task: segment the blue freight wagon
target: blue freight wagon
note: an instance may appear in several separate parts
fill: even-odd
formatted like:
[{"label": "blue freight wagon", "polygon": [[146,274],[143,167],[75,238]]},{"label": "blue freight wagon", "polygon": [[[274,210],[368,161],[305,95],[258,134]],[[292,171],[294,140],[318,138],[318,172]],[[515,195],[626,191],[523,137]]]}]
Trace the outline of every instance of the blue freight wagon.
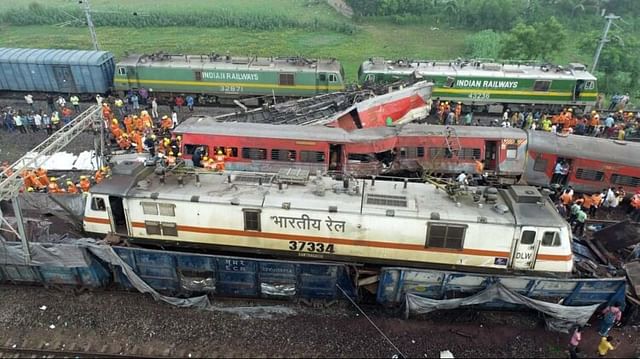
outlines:
[{"label": "blue freight wagon", "polygon": [[36,94],[41,93],[84,94],[104,94],[109,92],[112,87],[115,63],[112,53],[104,51],[93,51],[46,49],[0,48],[0,92],[20,92]]}]

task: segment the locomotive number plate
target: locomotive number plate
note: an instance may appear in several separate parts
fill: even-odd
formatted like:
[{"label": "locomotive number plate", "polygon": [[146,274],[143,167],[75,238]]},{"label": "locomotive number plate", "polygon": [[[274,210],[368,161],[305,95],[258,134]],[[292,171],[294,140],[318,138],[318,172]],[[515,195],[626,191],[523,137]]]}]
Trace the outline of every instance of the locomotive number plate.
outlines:
[{"label": "locomotive number plate", "polygon": [[488,93],[471,93],[467,96],[471,99],[478,99],[482,100],[486,99],[490,99],[490,94]]},{"label": "locomotive number plate", "polygon": [[323,253],[334,253],[334,244],[328,244],[315,242],[295,241],[289,241],[289,250],[296,251],[314,252]]},{"label": "locomotive number plate", "polygon": [[243,87],[241,86],[221,86],[221,91],[226,92],[243,92]]}]

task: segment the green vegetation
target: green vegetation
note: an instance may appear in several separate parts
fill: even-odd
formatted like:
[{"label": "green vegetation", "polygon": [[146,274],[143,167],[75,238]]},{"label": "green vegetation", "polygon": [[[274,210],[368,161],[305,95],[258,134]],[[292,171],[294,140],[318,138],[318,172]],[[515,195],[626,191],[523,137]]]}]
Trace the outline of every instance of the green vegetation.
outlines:
[{"label": "green vegetation", "polygon": [[[640,61],[633,56],[640,49],[638,29],[640,22],[640,0],[346,0],[357,14],[353,20],[338,15],[324,0],[134,0],[90,0],[101,49],[112,51],[120,58],[124,53],[148,53],[162,51],[173,53],[231,53],[236,55],[330,57],[338,58],[344,64],[348,81],[354,81],[361,61],[370,57],[425,59],[482,58],[536,60],[558,63],[579,62],[590,64],[604,21],[600,16],[602,10],[623,16],[626,23],[612,28],[611,41],[605,46],[596,75],[601,79],[600,89],[608,92],[625,91],[640,94]],[[89,49],[91,45],[82,9],[77,0],[15,0],[0,2],[0,46],[17,47],[51,47]]]}]

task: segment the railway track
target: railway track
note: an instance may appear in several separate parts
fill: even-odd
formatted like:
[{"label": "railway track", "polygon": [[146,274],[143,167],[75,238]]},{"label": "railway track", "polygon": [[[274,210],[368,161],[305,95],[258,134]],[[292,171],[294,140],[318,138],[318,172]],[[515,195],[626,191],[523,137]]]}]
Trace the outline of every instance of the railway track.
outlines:
[{"label": "railway track", "polygon": [[142,348],[136,346],[128,348],[116,344],[106,345],[99,347],[88,344],[83,345],[75,343],[67,345],[59,341],[53,343],[43,342],[35,343],[27,341],[9,339],[0,346],[0,357],[5,358],[98,358],[168,358],[181,357],[185,358],[196,357],[208,357],[207,353],[191,352],[184,350],[177,350],[173,348],[167,348],[163,350],[153,347]]}]

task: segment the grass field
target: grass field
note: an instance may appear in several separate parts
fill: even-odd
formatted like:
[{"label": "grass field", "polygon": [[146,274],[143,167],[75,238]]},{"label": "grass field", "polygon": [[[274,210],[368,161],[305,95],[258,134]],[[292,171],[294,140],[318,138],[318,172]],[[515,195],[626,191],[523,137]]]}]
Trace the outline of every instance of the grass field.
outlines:
[{"label": "grass field", "polygon": [[[101,49],[111,51],[119,58],[126,53],[149,53],[159,51],[198,54],[213,52],[241,55],[276,56],[298,55],[309,57],[333,57],[339,59],[344,65],[348,81],[355,81],[359,64],[366,59],[373,56],[396,58],[403,57],[429,59],[448,59],[462,56],[464,39],[470,32],[458,30],[430,30],[431,24],[401,26],[379,21],[365,21],[356,24],[357,32],[350,34],[327,30],[319,31],[296,28],[277,29],[268,31],[251,30],[235,27],[218,28],[170,27],[121,28],[102,26],[96,28]],[[200,10],[230,9],[240,11],[268,7],[267,11],[299,17],[348,20],[340,16],[323,2],[303,0],[260,0],[208,1],[186,0],[179,2],[171,2],[164,0],[139,0],[126,2],[122,0],[91,0],[92,7],[97,11],[121,8],[142,13],[149,8],[191,13]],[[18,26],[5,24],[0,27],[0,47],[21,47],[91,49],[90,37],[87,27],[62,27],[50,25]],[[15,0],[11,3],[0,0],[0,12],[16,7],[25,7],[31,2],[27,0]],[[75,0],[52,0],[45,2],[48,6],[77,4]]]}]

